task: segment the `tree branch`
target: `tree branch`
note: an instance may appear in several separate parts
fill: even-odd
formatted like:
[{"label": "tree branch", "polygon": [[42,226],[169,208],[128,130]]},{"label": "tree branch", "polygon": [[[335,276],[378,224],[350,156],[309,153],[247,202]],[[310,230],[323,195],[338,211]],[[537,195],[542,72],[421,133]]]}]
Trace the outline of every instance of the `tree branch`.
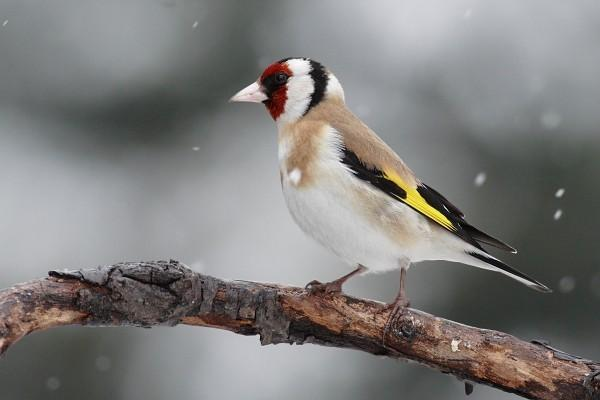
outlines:
[{"label": "tree branch", "polygon": [[122,263],[88,270],[68,271],[51,271],[48,278],[31,281],[0,291],[0,355],[24,336],[32,332],[62,325],[117,326],[123,325],[144,326],[183,324],[219,328],[245,335],[260,335],[261,344],[292,343],[298,344],[309,343],[365,351],[373,354],[412,360],[465,380],[488,385],[532,399],[600,399],[600,364],[570,355],[539,342],[525,342],[505,333],[466,326],[412,309],[405,309],[392,325],[383,342],[382,332],[390,312],[380,303],[342,295],[328,296],[309,295],[304,289],[278,285],[239,281],[227,281],[196,273],[175,260],[137,263]]}]

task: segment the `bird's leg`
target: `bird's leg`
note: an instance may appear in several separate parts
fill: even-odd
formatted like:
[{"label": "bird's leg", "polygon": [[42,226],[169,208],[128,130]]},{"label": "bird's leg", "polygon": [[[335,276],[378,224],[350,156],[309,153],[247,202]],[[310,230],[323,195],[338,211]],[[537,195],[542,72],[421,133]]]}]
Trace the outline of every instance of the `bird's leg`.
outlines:
[{"label": "bird's leg", "polygon": [[410,306],[410,303],[407,296],[406,297],[405,284],[406,278],[407,268],[401,266],[400,275],[400,281],[399,292],[394,302],[395,307],[405,308]]},{"label": "bird's leg", "polygon": [[406,275],[407,270],[410,262],[406,260],[402,260],[402,265],[400,271],[400,284],[399,291],[393,303],[387,304],[386,309],[392,308],[391,312],[388,318],[382,334],[382,341],[385,346],[385,338],[392,324],[398,316],[399,313],[405,308],[409,307],[410,303],[406,295],[405,287]]},{"label": "bird's leg", "polygon": [[308,283],[305,287],[311,294],[322,293],[339,293],[342,291],[342,287],[345,282],[352,277],[365,271],[367,268],[359,264],[357,268],[351,272],[337,279],[330,282],[322,283],[318,281],[314,280]]}]

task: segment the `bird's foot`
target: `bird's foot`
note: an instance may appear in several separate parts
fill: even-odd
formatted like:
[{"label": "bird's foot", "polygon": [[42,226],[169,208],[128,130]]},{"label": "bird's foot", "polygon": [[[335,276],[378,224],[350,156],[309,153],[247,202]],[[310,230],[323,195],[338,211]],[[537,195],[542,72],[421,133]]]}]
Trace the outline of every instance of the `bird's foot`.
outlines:
[{"label": "bird's foot", "polygon": [[345,275],[337,279],[330,282],[324,283],[314,280],[308,283],[305,287],[311,295],[320,294],[338,294],[342,292],[342,287],[345,282],[352,277],[365,271],[366,271],[366,267],[359,264],[356,269]]},{"label": "bird's foot", "polygon": [[394,302],[386,305],[383,310],[386,311],[391,309],[391,311],[386,322],[382,335],[382,343],[385,347],[385,339],[392,325],[398,317],[404,310],[410,306],[410,302],[406,296],[398,296]]},{"label": "bird's foot", "polygon": [[[411,304],[408,298],[404,296],[402,296],[395,299],[394,302],[387,304],[384,306],[384,310],[392,310],[397,312],[397,311],[401,309],[410,307]],[[392,315],[394,314],[389,314]]]},{"label": "bird's foot", "polygon": [[342,292],[342,284],[339,280],[335,280],[330,282],[322,283],[316,280],[312,280],[314,281],[309,282],[305,287],[311,295],[324,294],[337,294]]}]

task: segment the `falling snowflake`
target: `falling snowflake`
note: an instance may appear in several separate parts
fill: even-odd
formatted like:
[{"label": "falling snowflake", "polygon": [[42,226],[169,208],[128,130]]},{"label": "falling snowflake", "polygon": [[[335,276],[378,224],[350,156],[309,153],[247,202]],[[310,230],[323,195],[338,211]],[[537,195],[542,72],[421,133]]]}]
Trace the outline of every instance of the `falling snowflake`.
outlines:
[{"label": "falling snowflake", "polygon": [[59,389],[61,385],[61,384],[60,380],[56,377],[49,377],[46,381],[46,388],[50,391],[54,391]]},{"label": "falling snowflake", "polygon": [[192,24],[192,29],[196,29],[198,26],[199,25],[198,21],[194,21],[193,26]]},{"label": "falling snowflake", "polygon": [[543,127],[544,128],[548,130],[553,130],[559,127],[562,121],[562,117],[557,113],[552,111],[547,111],[542,114],[540,118],[540,122]]},{"label": "falling snowflake", "polygon": [[554,220],[558,220],[562,217],[563,211],[561,209],[557,209],[554,214],[553,217]]},{"label": "falling snowflake", "polygon": [[571,276],[565,276],[560,279],[559,284],[559,291],[562,293],[568,293],[572,292],[575,288],[576,284],[575,278]]},{"label": "falling snowflake", "polygon": [[565,189],[563,188],[559,188],[555,193],[555,197],[558,198],[562,198],[565,193]]},{"label": "falling snowflake", "polygon": [[3,27],[7,26],[8,22],[8,20],[4,20],[2,24]]},{"label": "falling snowflake", "polygon": [[475,186],[480,187],[486,182],[487,176],[485,172],[479,172],[476,176],[474,180],[474,182]]},{"label": "falling snowflake", "polygon": [[200,149],[200,147],[196,146],[191,148],[193,149],[191,150],[195,151],[199,151]]}]

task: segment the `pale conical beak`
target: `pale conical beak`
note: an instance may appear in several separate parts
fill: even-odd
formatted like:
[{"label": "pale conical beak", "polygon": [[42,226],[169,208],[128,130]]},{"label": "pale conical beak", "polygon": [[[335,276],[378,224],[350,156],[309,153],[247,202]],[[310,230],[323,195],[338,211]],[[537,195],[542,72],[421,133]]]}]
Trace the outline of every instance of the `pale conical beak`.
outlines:
[{"label": "pale conical beak", "polygon": [[267,95],[263,91],[261,87],[258,83],[259,82],[255,82],[241,90],[232,97],[230,98],[229,102],[251,102],[260,103],[268,99]]}]

